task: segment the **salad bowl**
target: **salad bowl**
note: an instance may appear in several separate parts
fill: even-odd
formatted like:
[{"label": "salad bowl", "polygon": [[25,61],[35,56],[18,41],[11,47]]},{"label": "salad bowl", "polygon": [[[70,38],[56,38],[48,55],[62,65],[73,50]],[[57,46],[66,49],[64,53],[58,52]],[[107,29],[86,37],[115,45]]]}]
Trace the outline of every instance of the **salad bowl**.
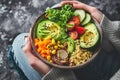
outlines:
[{"label": "salad bowl", "polygon": [[[66,26],[68,26],[67,31],[68,36],[66,38],[62,35],[66,35],[64,34],[59,36],[59,38],[58,39],[58,35],[62,33],[62,31],[56,31],[56,33],[56,34],[53,38],[54,29],[55,27],[54,27],[51,29],[53,32],[50,32],[50,34],[49,33],[49,31],[45,30],[43,31],[47,31],[46,32],[45,36],[47,33],[51,36],[43,37],[45,38],[43,39],[41,39],[41,34],[42,30],[37,30],[42,28],[38,26],[44,25],[42,24],[46,25],[46,23],[52,24],[55,23],[52,20],[53,23],[51,23],[51,21],[47,20],[49,16],[47,13],[47,16],[45,11],[44,13],[37,18],[32,27],[31,32],[31,41],[33,50],[36,56],[41,60],[47,64],[53,67],[55,67],[63,69],[72,69],[81,68],[87,65],[95,59],[99,53],[101,49],[102,37],[102,30],[100,26],[96,20],[90,16],[90,22],[89,19],[89,14],[87,18],[86,19],[86,20],[82,16],[80,22],[82,22],[80,25],[84,26],[86,26],[82,28],[85,28],[86,32],[85,32],[81,34],[78,30],[77,32],[76,28],[71,30],[71,25],[73,28],[73,24],[70,23],[70,26],[69,23],[68,25],[69,21],[67,21]],[[93,36],[91,35],[93,34],[89,35],[87,33],[87,29],[88,31],[90,30],[97,31],[97,34],[95,31],[95,36],[92,37],[97,40],[95,40],[91,43],[93,44],[88,45],[82,40],[90,40],[93,38],[89,39],[89,36]],[[44,48],[46,48],[50,47],[51,50],[48,53],[50,54],[49,56],[43,55],[43,50],[44,44],[48,46]],[[75,47],[73,48],[77,50],[70,51],[74,49],[72,48],[67,45],[72,44],[73,43],[69,43],[69,40],[71,40],[71,37],[73,41],[74,40],[75,43],[74,44]],[[72,30],[73,32],[75,29],[79,36],[81,37],[77,36],[77,38],[70,35]],[[51,48],[51,45],[52,43],[57,44],[59,45],[55,46],[54,47],[58,48],[56,50],[56,53],[53,51],[53,44]],[[85,54],[86,54],[85,56],[88,56],[88,58],[87,58],[83,55],[78,54],[83,52]],[[78,14],[80,10],[75,10],[77,11],[74,11],[75,17],[77,12]],[[56,28],[59,29],[58,25],[63,26],[60,24],[56,24],[56,23],[53,25],[58,27]],[[58,46],[66,46],[65,48],[61,48]],[[34,42],[39,41],[37,40],[41,40],[39,42],[40,44]],[[79,46],[75,46],[75,45],[80,42]],[[60,41],[60,40],[65,43],[58,44],[61,42]],[[78,57],[76,56],[83,56],[83,60],[82,61],[82,57]],[[65,59],[60,61],[58,58]],[[76,60],[73,60],[77,58],[79,58],[76,63]],[[53,8],[59,10],[62,8]],[[46,40],[45,43],[42,43],[43,41],[45,39]],[[38,50],[38,45],[42,45],[39,48]],[[84,35],[88,36],[88,38],[84,37]],[[95,26],[92,28],[88,26],[90,26]],[[80,13],[84,16],[82,12]],[[83,18],[83,23],[82,21],[81,21],[82,19]],[[84,60],[84,58],[86,58],[86,60]],[[85,16],[87,16],[86,13]],[[68,19],[71,20],[71,19],[72,18]],[[74,52],[76,51],[77,51],[79,52]],[[48,52],[44,53],[46,54]],[[93,24],[90,23],[92,22]],[[75,23],[74,26],[76,25]],[[77,49],[81,48],[78,50]],[[74,57],[69,57],[72,56]],[[52,35],[52,39],[51,37]],[[50,42],[50,46],[49,44]],[[57,59],[56,57],[57,55]],[[89,32],[88,33],[90,34]],[[97,35],[99,36],[96,36]],[[85,43],[82,43],[83,42]],[[63,44],[65,45],[62,45]],[[74,56],[73,54],[74,53]],[[52,55],[54,56],[51,56]]]}]

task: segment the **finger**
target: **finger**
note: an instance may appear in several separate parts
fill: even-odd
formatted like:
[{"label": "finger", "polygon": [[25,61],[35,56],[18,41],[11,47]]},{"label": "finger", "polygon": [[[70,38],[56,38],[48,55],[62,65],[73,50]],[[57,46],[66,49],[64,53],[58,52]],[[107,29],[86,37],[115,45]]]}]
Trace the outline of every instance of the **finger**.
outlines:
[{"label": "finger", "polygon": [[92,13],[93,7],[88,5],[81,2],[78,3],[80,4],[73,4],[73,7],[77,9],[82,9],[90,13]]},{"label": "finger", "polygon": [[32,28],[30,28],[28,36],[29,38],[30,46],[31,44],[32,35],[31,37]]},{"label": "finger", "polygon": [[89,12],[92,12],[90,10],[91,6],[90,6],[78,1],[63,1],[59,4],[63,5],[66,4],[72,4],[74,8],[79,9],[83,9]]},{"label": "finger", "polygon": [[59,4],[63,5],[66,4],[77,4],[79,2],[77,1],[63,1]]},{"label": "finger", "polygon": [[73,4],[73,7],[79,9],[83,9],[84,8],[84,4],[80,2],[78,3],[80,4]]},{"label": "finger", "polygon": [[27,41],[27,45],[30,49],[31,47],[31,41],[29,36],[28,36]]},{"label": "finger", "polygon": [[27,40],[27,41],[24,47],[23,48],[24,52],[27,53],[31,53],[32,51],[31,42],[30,41],[30,37],[28,35]]},{"label": "finger", "polygon": [[29,33],[29,35],[27,36],[31,37],[32,28],[30,28]]}]

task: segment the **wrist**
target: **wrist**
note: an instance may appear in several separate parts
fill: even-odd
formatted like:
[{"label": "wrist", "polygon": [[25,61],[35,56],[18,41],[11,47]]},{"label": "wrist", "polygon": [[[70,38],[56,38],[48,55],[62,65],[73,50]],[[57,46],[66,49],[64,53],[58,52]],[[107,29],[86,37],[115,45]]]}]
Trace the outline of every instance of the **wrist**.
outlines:
[{"label": "wrist", "polygon": [[36,62],[37,63],[39,59],[37,57],[29,55],[31,54],[30,53],[26,54],[27,56],[27,58],[29,63],[32,67],[36,66]]},{"label": "wrist", "polygon": [[32,60],[30,63],[31,66],[37,71],[43,75],[44,75],[50,71],[51,67],[46,64],[37,58],[33,59]]}]

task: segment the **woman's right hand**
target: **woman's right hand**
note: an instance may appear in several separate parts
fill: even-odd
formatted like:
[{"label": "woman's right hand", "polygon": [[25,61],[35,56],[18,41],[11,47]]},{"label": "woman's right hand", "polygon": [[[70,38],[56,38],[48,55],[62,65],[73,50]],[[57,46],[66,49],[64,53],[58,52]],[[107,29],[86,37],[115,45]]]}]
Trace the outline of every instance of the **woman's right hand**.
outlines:
[{"label": "woman's right hand", "polygon": [[[46,64],[35,56],[32,48],[31,41],[30,32],[27,38],[26,36],[26,41],[27,41],[24,47],[23,46],[23,50],[27,58],[30,65],[39,72],[43,75],[44,75],[50,71],[51,67]],[[31,30],[30,29],[30,31],[31,31]]]},{"label": "woman's right hand", "polygon": [[74,8],[81,9],[83,9],[90,13],[92,17],[93,17],[100,23],[102,19],[103,15],[104,14],[100,12],[97,8],[90,6],[78,1],[63,1],[59,4],[63,5],[66,4],[72,4]]}]

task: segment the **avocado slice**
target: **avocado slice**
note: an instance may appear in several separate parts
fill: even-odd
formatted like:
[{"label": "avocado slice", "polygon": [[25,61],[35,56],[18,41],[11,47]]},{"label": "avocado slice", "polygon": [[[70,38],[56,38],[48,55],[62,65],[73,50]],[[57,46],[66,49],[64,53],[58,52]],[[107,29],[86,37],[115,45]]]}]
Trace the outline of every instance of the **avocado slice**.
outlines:
[{"label": "avocado slice", "polygon": [[85,27],[86,31],[85,32],[80,38],[80,46],[83,48],[91,48],[92,47],[98,42],[99,38],[99,33],[97,29],[95,24],[93,23],[88,23]]},{"label": "avocado slice", "polygon": [[73,39],[69,37],[68,39],[67,37],[67,42],[68,40],[67,45],[68,45],[67,50],[71,55],[75,49],[75,44]]},{"label": "avocado slice", "polygon": [[60,28],[60,26],[56,23],[49,20],[45,20],[41,21],[38,25],[36,35],[37,38],[44,38],[48,36],[52,37],[50,38],[55,38],[55,39],[60,37],[60,35],[59,35],[61,31]]}]

